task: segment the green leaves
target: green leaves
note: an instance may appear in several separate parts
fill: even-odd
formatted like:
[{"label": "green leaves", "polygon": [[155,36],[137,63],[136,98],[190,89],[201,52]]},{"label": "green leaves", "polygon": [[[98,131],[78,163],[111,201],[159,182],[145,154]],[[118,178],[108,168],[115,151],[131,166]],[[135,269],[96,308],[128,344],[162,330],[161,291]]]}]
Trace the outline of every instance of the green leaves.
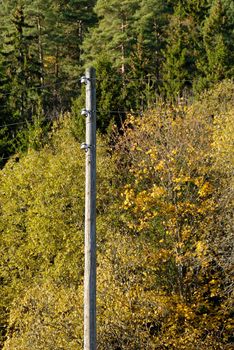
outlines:
[{"label": "green leaves", "polygon": [[[39,152],[32,149],[29,154],[18,162],[13,158],[1,173],[1,220],[0,224],[1,232],[1,272],[2,284],[6,286],[1,292],[1,298],[3,302],[3,307],[7,307],[13,298],[20,294],[25,288],[43,277],[50,276],[59,283],[68,286],[75,286],[79,285],[83,269],[83,252],[82,248],[83,238],[83,200],[84,176],[83,155],[78,144],[71,138],[68,126],[61,130],[57,130],[50,147],[46,147]],[[7,304],[4,303],[7,299]]]},{"label": "green leaves", "polygon": [[[4,329],[8,328],[8,340],[4,345],[6,349],[11,348],[18,349],[22,346],[30,347],[35,338],[35,334],[39,334],[34,348],[61,346],[72,348],[82,343],[82,287],[84,263],[83,258],[84,214],[85,156],[79,144],[72,135],[70,118],[67,114],[58,124],[54,123],[52,131],[48,137],[48,144],[38,150],[30,148],[24,157],[13,157],[0,173],[0,210],[1,214],[0,221],[1,238],[0,243],[0,271],[1,289],[0,293],[1,324]],[[104,143],[99,147],[100,140],[98,137],[98,165],[97,184],[98,189],[97,214],[98,243],[103,251],[107,233],[110,229],[103,217],[107,213],[109,205],[113,200],[113,195],[109,194],[113,167],[110,157],[106,153],[106,147]],[[3,334],[1,346],[5,339]]]},{"label": "green leaves", "polygon": [[82,331],[82,296],[73,288],[69,288],[61,285],[57,285],[50,279],[45,282],[40,282],[29,288],[21,298],[14,301],[11,312],[9,322],[10,335],[4,346],[4,349],[12,349],[19,350],[23,348],[28,350],[33,348],[34,350],[67,348],[74,350],[82,347],[82,341],[81,337]]}]

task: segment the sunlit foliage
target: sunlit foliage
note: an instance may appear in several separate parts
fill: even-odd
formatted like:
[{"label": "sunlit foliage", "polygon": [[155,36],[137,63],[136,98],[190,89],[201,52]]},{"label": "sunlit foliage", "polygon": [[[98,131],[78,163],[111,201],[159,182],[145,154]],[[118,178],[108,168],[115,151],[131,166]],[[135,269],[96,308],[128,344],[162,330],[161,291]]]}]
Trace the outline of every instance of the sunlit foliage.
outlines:
[{"label": "sunlit foliage", "polygon": [[[129,115],[120,132],[108,145],[98,136],[97,248],[98,252],[97,288],[98,350],[198,350],[217,350],[230,349],[232,345],[232,311],[233,289],[232,271],[233,227],[233,105],[234,88],[231,81],[226,81],[209,91],[192,105],[181,99],[177,105],[163,104],[139,117]],[[47,145],[38,150],[32,147],[24,157],[13,157],[0,172],[1,248],[0,270],[1,276],[1,322],[2,332],[1,345],[4,350],[83,349],[83,269],[84,156],[74,136],[70,117],[67,115],[54,125],[53,130],[49,135]]]}]

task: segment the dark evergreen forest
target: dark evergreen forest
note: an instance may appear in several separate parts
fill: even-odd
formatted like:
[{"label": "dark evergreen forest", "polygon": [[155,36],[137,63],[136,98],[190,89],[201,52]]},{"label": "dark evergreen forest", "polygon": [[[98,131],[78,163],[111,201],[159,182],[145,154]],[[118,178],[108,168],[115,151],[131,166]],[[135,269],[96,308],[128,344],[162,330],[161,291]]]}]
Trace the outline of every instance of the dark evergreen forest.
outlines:
[{"label": "dark evergreen forest", "polygon": [[170,1],[154,0],[140,1],[128,0],[121,2],[113,0],[109,1],[46,1],[1,1],[0,10],[1,19],[0,26],[0,63],[1,135],[0,154],[3,165],[5,159],[16,152],[26,150],[36,127],[45,130],[52,120],[67,111],[73,111],[78,129],[78,133],[82,133],[82,123],[79,119],[79,110],[83,103],[79,80],[86,66],[90,64],[96,66],[98,79],[98,99],[99,127],[101,132],[106,132],[111,122],[119,124],[126,118],[126,111],[142,112],[154,106],[158,98],[169,101],[174,101],[182,97],[188,99],[196,97],[204,90],[225,79],[233,76],[233,27],[234,15],[233,2],[229,0],[216,1],[208,0],[183,0]]},{"label": "dark evergreen forest", "polygon": [[84,156],[79,146],[84,139],[84,118],[79,113],[85,105],[85,92],[79,81],[87,66],[95,66],[97,79],[98,177],[97,212],[98,259],[98,350],[218,350],[231,349],[233,345],[233,264],[233,210],[234,60],[234,1],[228,0],[2,0],[0,4],[0,275],[0,350],[82,350],[84,165]]}]

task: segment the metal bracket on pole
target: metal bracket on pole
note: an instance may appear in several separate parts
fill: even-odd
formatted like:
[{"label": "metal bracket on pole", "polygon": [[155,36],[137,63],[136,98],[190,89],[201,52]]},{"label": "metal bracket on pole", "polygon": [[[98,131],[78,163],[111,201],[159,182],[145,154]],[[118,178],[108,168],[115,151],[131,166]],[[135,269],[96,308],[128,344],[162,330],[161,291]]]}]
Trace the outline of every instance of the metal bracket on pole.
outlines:
[{"label": "metal bracket on pole", "polygon": [[84,107],[81,111],[81,115],[87,117],[89,116],[92,117],[92,114],[96,111],[92,110],[86,110]]},{"label": "metal bracket on pole", "polygon": [[83,150],[85,150],[85,152],[89,151],[87,150],[91,148],[91,145],[87,145],[86,143],[82,143],[80,148]]},{"label": "metal bracket on pole", "polygon": [[86,86],[88,84],[88,80],[89,80],[86,76],[82,76],[80,80],[82,84],[83,82]]},{"label": "metal bracket on pole", "polygon": [[89,111],[84,108],[81,110],[81,115],[87,117],[88,117],[88,116],[90,113],[90,111]]}]

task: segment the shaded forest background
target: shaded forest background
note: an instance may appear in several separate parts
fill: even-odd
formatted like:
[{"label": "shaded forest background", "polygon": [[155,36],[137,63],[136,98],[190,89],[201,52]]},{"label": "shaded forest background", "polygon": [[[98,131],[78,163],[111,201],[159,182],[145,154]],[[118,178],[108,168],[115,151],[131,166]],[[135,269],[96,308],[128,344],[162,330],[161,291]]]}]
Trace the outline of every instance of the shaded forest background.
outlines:
[{"label": "shaded forest background", "polygon": [[97,70],[98,183],[97,206],[98,260],[98,350],[188,350],[216,350],[231,349],[233,345],[233,184],[234,86],[234,3],[230,0],[126,0],[122,1],[48,0],[0,1],[0,212],[1,247],[0,252],[0,348],[6,350],[82,349],[83,278],[84,155],[79,148],[84,138],[84,118],[79,114],[85,103],[85,95],[79,81],[87,65],[93,65]]}]

